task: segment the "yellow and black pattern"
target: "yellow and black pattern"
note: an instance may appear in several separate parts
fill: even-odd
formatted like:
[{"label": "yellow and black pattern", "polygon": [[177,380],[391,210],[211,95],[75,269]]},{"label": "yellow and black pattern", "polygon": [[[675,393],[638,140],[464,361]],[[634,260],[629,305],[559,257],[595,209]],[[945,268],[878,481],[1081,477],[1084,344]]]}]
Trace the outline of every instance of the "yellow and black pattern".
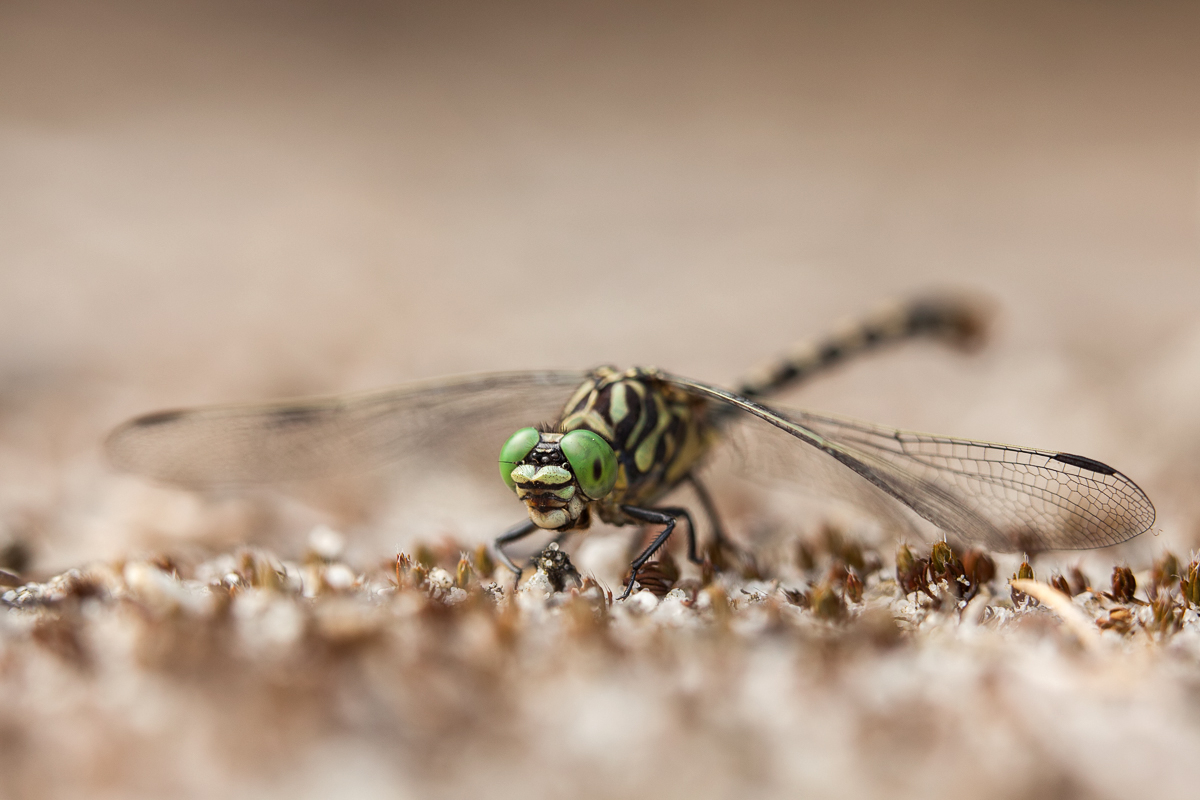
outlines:
[{"label": "yellow and black pattern", "polygon": [[707,401],[662,380],[657,370],[650,368],[634,368],[620,372],[611,367],[601,367],[593,372],[566,404],[558,429],[562,432],[583,428],[593,431],[611,443],[618,459],[618,477],[613,492],[599,504],[598,513],[607,523],[627,522],[620,505],[641,505],[655,500],[688,475],[704,454],[714,439],[709,419]]},{"label": "yellow and black pattern", "polygon": [[831,368],[855,356],[912,338],[929,337],[962,348],[974,347],[983,339],[988,320],[987,310],[981,303],[954,297],[926,297],[904,303],[896,302],[882,306],[870,315],[842,324],[827,338],[804,341],[793,347],[780,358],[752,372],[738,389],[738,394],[755,400],[792,387],[815,374]]}]

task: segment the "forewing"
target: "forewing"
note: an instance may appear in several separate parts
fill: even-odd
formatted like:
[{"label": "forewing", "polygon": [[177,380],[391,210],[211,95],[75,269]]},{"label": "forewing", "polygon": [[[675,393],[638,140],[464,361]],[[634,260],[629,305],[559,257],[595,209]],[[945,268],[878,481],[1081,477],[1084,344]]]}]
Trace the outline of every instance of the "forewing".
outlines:
[{"label": "forewing", "polygon": [[106,440],[106,452],[116,467],[163,482],[192,488],[306,480],[365,472],[408,463],[438,468],[483,460],[494,470],[495,456],[506,437],[518,428],[556,419],[569,395],[587,376],[575,370],[483,374],[411,384],[374,392],[262,404],[218,406],[159,412],[138,417],[118,427]]},{"label": "forewing", "polygon": [[905,504],[938,527],[967,541],[1007,552],[1095,548],[1120,543],[1148,530],[1155,520],[1155,509],[1143,491],[1124,475],[1102,463],[1084,457],[1027,448],[900,431],[885,427],[793,410],[774,409],[692,380],[672,379],[684,388],[741,410],[773,426],[821,452]]}]

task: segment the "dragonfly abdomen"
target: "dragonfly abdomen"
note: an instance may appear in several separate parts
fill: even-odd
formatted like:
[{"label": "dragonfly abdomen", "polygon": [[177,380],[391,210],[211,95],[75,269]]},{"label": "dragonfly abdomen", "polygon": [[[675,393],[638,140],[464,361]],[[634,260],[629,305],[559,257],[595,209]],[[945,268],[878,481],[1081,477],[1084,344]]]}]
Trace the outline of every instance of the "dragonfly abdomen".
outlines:
[{"label": "dragonfly abdomen", "polygon": [[958,347],[970,347],[982,340],[987,324],[987,312],[979,303],[951,297],[927,297],[905,302],[886,305],[864,318],[842,326],[826,338],[802,342],[793,347],[780,358],[753,371],[738,389],[738,393],[749,398],[759,398],[790,388],[816,374],[833,367],[851,358],[887,345],[918,337],[930,337]]}]

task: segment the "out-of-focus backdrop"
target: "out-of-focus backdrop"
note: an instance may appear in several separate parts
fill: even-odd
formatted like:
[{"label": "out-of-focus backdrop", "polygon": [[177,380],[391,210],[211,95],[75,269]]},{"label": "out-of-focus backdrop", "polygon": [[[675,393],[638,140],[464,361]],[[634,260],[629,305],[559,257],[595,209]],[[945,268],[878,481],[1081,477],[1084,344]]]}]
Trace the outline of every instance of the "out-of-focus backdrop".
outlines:
[{"label": "out-of-focus backdrop", "polygon": [[511,4],[12,2],[0,8],[0,507],[9,528],[34,526],[37,557],[49,568],[129,548],[115,528],[84,535],[78,519],[102,511],[100,436],[123,417],[155,407],[344,391],[474,370],[648,363],[727,384],[795,339],[817,333],[881,300],[935,286],[968,289],[994,298],[1000,313],[990,346],[973,360],[918,349],[848,369],[797,398],[803,405],[906,427],[1089,453],[1136,477],[1159,503],[1161,528],[1185,546],[1196,541],[1194,483],[1200,472],[1200,81],[1200,13],[1192,4],[992,3]]},{"label": "out-of-focus backdrop", "polygon": [[947,286],[991,297],[999,313],[988,348],[970,358],[919,347],[858,364],[806,389],[796,404],[905,427],[1084,453],[1115,465],[1143,485],[1159,507],[1158,538],[1138,546],[1190,548],[1200,541],[1200,117],[1200,7],[1192,3],[1049,2],[649,3],[15,2],[0,6],[0,536],[30,544],[33,570],[44,573],[149,547],[235,541],[253,526],[222,523],[221,513],[110,473],[97,443],[121,419],[152,408],[354,390],[459,372],[648,363],[725,385],[787,345],[890,298]]}]

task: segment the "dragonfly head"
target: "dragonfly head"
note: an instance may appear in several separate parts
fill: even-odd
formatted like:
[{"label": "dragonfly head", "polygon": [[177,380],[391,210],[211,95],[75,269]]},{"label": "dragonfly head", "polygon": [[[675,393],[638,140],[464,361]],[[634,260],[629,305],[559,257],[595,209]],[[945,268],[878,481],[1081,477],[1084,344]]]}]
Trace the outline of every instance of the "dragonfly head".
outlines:
[{"label": "dragonfly head", "polygon": [[502,479],[527,506],[531,520],[541,528],[556,530],[569,529],[579,520],[589,502],[603,498],[611,492],[617,478],[617,460],[611,445],[603,438],[590,430],[579,429],[563,433],[542,432],[532,427],[519,430],[509,438],[501,450],[499,467]]}]

